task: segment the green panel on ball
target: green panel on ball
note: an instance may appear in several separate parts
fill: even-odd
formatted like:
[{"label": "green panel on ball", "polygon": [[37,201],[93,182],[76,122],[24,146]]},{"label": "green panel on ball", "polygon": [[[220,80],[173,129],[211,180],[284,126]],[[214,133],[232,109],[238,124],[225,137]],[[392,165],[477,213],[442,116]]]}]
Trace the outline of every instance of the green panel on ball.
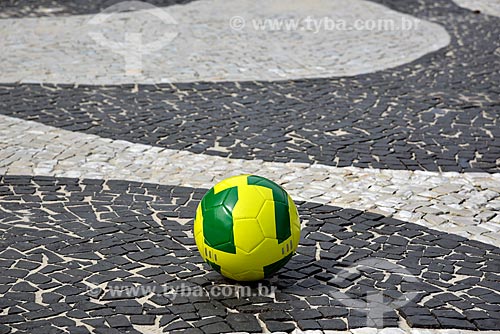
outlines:
[{"label": "green panel on ball", "polygon": [[276,272],[282,267],[290,260],[293,255],[293,253],[290,253],[285,257],[276,262],[266,266],[262,269],[264,269],[264,275],[265,277],[269,277],[270,276]]},{"label": "green panel on ball", "polygon": [[205,195],[201,203],[203,211],[203,234],[206,244],[213,248],[221,251],[236,254],[236,248],[234,243],[233,222],[232,212],[228,208],[233,208],[238,200],[238,191],[237,187],[232,187],[215,194],[213,188]]},{"label": "green panel on ball", "polygon": [[249,175],[248,178],[248,185],[256,185],[268,188],[272,190],[275,210],[276,234],[277,239],[280,244],[291,236],[291,231],[289,211],[288,202],[288,198],[286,193],[280,186],[273,182],[265,178],[253,175]]},{"label": "green panel on ball", "polygon": [[209,260],[206,260],[206,261],[213,269],[219,273],[221,273],[221,269],[220,265],[218,265],[215,263]]}]

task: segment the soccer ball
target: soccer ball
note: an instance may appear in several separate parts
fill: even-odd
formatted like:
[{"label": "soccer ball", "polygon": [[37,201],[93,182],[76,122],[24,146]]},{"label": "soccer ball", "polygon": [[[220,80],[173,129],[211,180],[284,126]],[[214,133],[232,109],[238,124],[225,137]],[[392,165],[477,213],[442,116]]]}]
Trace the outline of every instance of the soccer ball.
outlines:
[{"label": "soccer ball", "polygon": [[197,247],[203,259],[214,269],[226,277],[238,281],[254,281],[269,277],[287,263],[294,253],[298,245],[300,237],[300,223],[297,209],[291,198],[284,189],[275,183],[265,178],[253,175],[242,175],[228,178],[217,184],[206,193],[198,206],[194,223],[194,234]]}]

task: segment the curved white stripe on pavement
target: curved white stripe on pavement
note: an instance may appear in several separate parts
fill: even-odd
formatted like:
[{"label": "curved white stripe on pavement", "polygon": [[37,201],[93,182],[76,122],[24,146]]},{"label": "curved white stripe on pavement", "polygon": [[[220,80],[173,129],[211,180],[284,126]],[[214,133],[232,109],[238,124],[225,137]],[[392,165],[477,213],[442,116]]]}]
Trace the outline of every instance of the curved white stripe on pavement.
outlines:
[{"label": "curved white stripe on pavement", "polygon": [[117,179],[194,187],[209,188],[225,177],[245,173],[259,174],[282,184],[295,200],[304,200],[375,212],[489,243],[498,245],[500,238],[500,174],[471,173],[467,174],[366,169],[352,167],[342,168],[314,164],[266,162],[255,160],[230,159],[127,142],[102,138],[97,136],[67,131],[33,122],[0,115],[0,174],[15,174],[107,179]]},{"label": "curved white stripe on pavement", "polygon": [[500,0],[452,0],[459,6],[473,11],[478,9],[481,13],[494,16],[500,17]]},{"label": "curved white stripe on pavement", "polygon": [[89,15],[48,18],[0,19],[0,82],[37,82],[99,84],[213,81],[272,80],[355,75],[372,72],[404,64],[446,46],[450,40],[448,33],[438,24],[420,20],[368,1],[360,0],[234,0],[202,0],[183,5],[113,14],[108,17]]}]

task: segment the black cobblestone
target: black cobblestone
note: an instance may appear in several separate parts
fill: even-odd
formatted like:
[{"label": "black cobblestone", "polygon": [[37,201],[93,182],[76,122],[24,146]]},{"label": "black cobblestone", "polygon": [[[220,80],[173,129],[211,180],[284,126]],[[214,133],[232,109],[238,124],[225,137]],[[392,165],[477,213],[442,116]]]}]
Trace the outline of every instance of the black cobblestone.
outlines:
[{"label": "black cobblestone", "polygon": [[[210,333],[240,330],[261,332],[258,316],[268,329],[290,331],[296,328],[332,330],[379,325],[375,320],[382,320],[382,326],[397,326],[396,310],[412,327],[431,328],[455,328],[480,330],[497,329],[500,320],[498,275],[494,272],[483,272],[483,267],[493,268],[498,258],[498,248],[439,232],[417,225],[354,210],[301,202],[298,207],[300,215],[308,223],[302,233],[303,244],[299,246],[298,253],[269,283],[277,287],[275,298],[261,297],[220,299],[207,296],[196,298],[178,296],[175,300],[156,294],[145,298],[152,302],[139,303],[134,294],[116,295],[111,299],[110,289],[159,286],[152,278],[162,277],[166,285],[177,286],[183,282],[206,289],[227,282],[207,267],[203,270],[192,264],[201,262],[191,237],[183,232],[192,228],[192,220],[184,225],[171,218],[162,227],[146,224],[136,233],[131,233],[136,223],[149,220],[152,215],[160,214],[165,207],[157,204],[170,202],[168,210],[176,211],[184,207],[195,208],[199,200],[190,195],[201,190],[123,181],[93,182],[92,192],[84,193],[83,185],[93,181],[61,178],[44,178],[42,183],[32,178],[1,176],[0,188],[21,182],[33,188],[42,196],[52,194],[62,198],[55,205],[51,202],[24,201],[22,193],[12,192],[8,198],[0,198],[0,239],[0,254],[14,254],[7,250],[16,249],[19,262],[6,259],[0,278],[6,288],[0,295],[0,307],[8,307],[10,314],[0,316],[0,324],[24,330],[41,326],[75,328],[74,319],[79,319],[95,328],[127,329],[134,325],[152,325],[157,319],[163,331],[189,330]],[[383,314],[383,319],[372,319],[365,314],[369,308],[368,295],[378,293],[395,302]],[[69,225],[66,215],[75,210],[68,198],[84,196],[94,218],[72,217]],[[318,244],[330,250],[320,252],[320,260],[315,260],[316,252],[310,252],[308,240],[317,239],[318,235],[329,236],[328,245],[321,240]],[[107,277],[105,288],[91,295],[83,281],[89,282],[98,277]],[[68,262],[57,254],[80,254],[81,250],[99,255],[99,261],[74,257]],[[469,261],[475,269],[450,285],[445,282],[458,276]],[[387,245],[399,247],[398,258],[384,258]],[[51,288],[51,292],[42,292],[42,300],[50,306],[36,304],[35,291]],[[367,245],[345,244],[347,233],[348,239],[361,239]],[[29,217],[46,216],[49,207],[50,224]],[[55,260],[36,273],[46,256]],[[143,201],[135,202],[136,194],[150,194]],[[125,252],[118,256],[108,250],[121,247]],[[395,227],[399,228],[385,237],[381,231]],[[396,303],[404,296],[412,301],[403,305]],[[150,264],[151,257],[159,259],[161,264]],[[408,236],[408,231],[418,231],[418,237]],[[453,244],[443,243],[444,239],[461,241]],[[47,244],[37,242],[48,238],[54,241]],[[106,198],[106,207],[99,205],[101,198]],[[69,183],[75,190],[61,189]],[[108,213],[97,220],[96,213]],[[13,269],[16,263],[27,269]],[[21,234],[17,222],[24,224]],[[24,281],[14,284],[19,277]],[[134,256],[148,252],[147,256]],[[443,273],[449,276],[443,281]],[[68,321],[61,319],[63,313]]]},{"label": "black cobblestone", "polygon": [[[499,97],[497,84],[500,80],[497,51],[500,46],[500,19],[494,16],[478,15],[457,6],[450,0],[436,2],[411,0],[399,2],[392,0],[375,0],[393,8],[443,25],[451,36],[450,45],[407,64],[392,69],[346,78],[310,79],[274,82],[209,83],[203,82],[174,84],[140,85],[137,93],[129,85],[92,86],[13,84],[0,84],[0,112],[6,115],[35,121],[69,130],[95,134],[103,137],[233,158],[318,163],[342,167],[351,166],[407,170],[484,172],[499,173],[500,131],[496,123]],[[31,195],[33,189],[21,183],[18,191]],[[83,8],[95,6],[98,2],[92,0],[88,6],[79,3]],[[64,11],[71,12],[71,5],[61,5]],[[224,147],[226,151],[212,150],[217,145]],[[43,199],[57,201],[57,196]],[[181,210],[173,215],[186,214]]]}]

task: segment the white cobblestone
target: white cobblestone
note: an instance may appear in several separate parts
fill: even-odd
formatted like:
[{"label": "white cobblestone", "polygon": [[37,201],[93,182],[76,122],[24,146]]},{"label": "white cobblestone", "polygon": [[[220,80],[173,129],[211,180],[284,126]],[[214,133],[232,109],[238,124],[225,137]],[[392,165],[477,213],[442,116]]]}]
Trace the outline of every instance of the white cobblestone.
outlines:
[{"label": "white cobblestone", "polygon": [[500,17],[500,1],[496,0],[453,0],[457,5],[468,9],[473,11],[478,10],[485,14]]},{"label": "white cobblestone", "polygon": [[[315,1],[245,0],[227,2],[223,0],[202,0],[188,4],[155,9],[150,11],[134,11],[113,14],[101,25],[90,24],[95,16],[85,15],[67,17],[11,19],[0,20],[0,82],[35,82],[109,84],[138,82],[143,83],[208,81],[277,80],[318,77],[346,76],[373,72],[407,63],[447,45],[451,39],[445,29],[439,25],[391,10],[381,5],[362,0],[319,0]],[[143,44],[160,41],[166,33],[177,34],[173,41],[163,43],[163,48],[143,56],[141,61],[126,70],[124,57],[110,50],[111,42],[124,41],[124,33],[136,34],[148,31]],[[317,32],[308,31],[312,24],[301,24],[302,29],[271,31],[256,29],[267,18],[304,21],[309,18],[318,20],[317,27],[325,27]],[[332,22],[346,22],[346,27],[354,27],[356,22],[377,22],[381,18],[392,21],[397,29],[331,29],[324,23],[325,13]],[[237,16],[245,20],[246,24],[242,30],[231,30],[229,21]],[[104,34],[109,41],[103,47],[90,37],[91,32]],[[166,24],[153,15],[167,12],[178,24]],[[146,49],[135,44],[119,49],[129,54]],[[412,23],[412,29],[403,30],[402,19]]]}]

